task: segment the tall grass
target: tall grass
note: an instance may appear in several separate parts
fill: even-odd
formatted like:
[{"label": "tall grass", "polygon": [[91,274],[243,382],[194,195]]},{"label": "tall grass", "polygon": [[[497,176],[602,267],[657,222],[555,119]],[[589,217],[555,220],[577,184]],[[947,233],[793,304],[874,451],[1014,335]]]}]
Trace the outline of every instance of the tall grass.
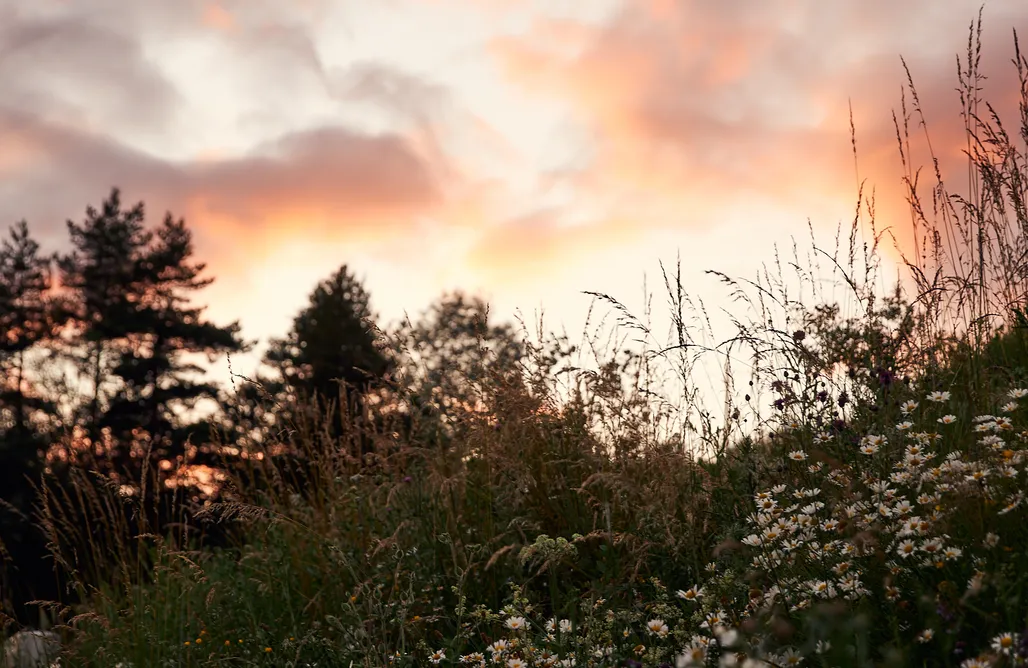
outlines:
[{"label": "tall grass", "polygon": [[[205,506],[190,522],[232,524],[246,540],[225,548],[194,549],[184,532],[158,537],[147,530],[148,509],[79,473],[69,484],[46,486],[40,515],[57,561],[87,604],[53,611],[68,642],[67,665],[204,666],[556,665],[1021,665],[1028,654],[1028,543],[1023,514],[1028,356],[1023,319],[1026,298],[1028,63],[1013,40],[1021,99],[1016,137],[1011,137],[993,108],[979,99],[980,18],[972,27],[959,78],[969,172],[966,192],[951,195],[932,154],[934,184],[926,193],[911,162],[911,123],[928,132],[912,79],[895,123],[917,248],[904,258],[909,282],[883,290],[880,249],[885,236],[861,190],[851,227],[825,250],[813,238],[803,258],[796,244],[750,279],[716,274],[736,307],[731,335],[715,338],[703,300],[683,290],[680,267],[662,273],[674,327],[667,342],[611,295],[593,294],[618,320],[606,343],[598,332],[573,349],[565,338],[538,336],[521,368],[495,365],[487,379],[474,379],[475,409],[451,407],[449,445],[403,438],[380,404],[376,421],[326,413],[310,402],[287,429],[254,440],[247,470],[236,470],[224,500]],[[693,381],[704,364],[713,364],[725,385],[714,408]],[[272,454],[278,445],[299,453],[303,466],[284,468]],[[90,526],[75,525],[71,508],[89,508]],[[342,439],[328,438],[331,419],[350,426]]]}]

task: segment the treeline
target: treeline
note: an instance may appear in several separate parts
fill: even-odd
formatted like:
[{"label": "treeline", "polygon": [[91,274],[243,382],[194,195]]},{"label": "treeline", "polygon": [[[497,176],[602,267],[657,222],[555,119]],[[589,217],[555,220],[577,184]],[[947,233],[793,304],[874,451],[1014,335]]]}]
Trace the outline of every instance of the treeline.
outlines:
[{"label": "treeline", "polygon": [[[477,385],[486,375],[513,371],[527,352],[512,326],[490,324],[486,304],[459,293],[444,295],[417,322],[407,321],[388,332],[377,326],[368,293],[344,264],[316,287],[284,338],[271,340],[256,378],[239,378],[227,386],[206,380],[201,360],[224,365],[226,356],[251,350],[256,342],[243,340],[239,324],[215,325],[193,301],[213,280],[194,256],[192,234],[184,221],[167,214],[159,225],[147,226],[143,202],[125,209],[115,188],[99,209],[88,207],[83,221],[66,223],[71,249],[64,253],[44,254],[25,221],[14,224],[0,246],[0,555],[4,562],[0,596],[4,609],[15,610],[30,598],[60,598],[60,583],[45,544],[55,539],[39,527],[40,481],[84,481],[83,470],[130,495],[171,495],[196,502],[221,491],[194,486],[184,473],[202,466],[217,471],[239,465],[258,453],[302,460],[295,448],[294,430],[316,418],[324,427],[317,435],[360,463],[372,444],[343,438],[354,421],[366,422],[360,433],[370,433],[387,415],[393,440],[445,445],[453,435],[452,413],[477,408]],[[87,508],[79,508],[84,523],[89,521]],[[161,524],[172,520],[158,516],[151,521]]]}]

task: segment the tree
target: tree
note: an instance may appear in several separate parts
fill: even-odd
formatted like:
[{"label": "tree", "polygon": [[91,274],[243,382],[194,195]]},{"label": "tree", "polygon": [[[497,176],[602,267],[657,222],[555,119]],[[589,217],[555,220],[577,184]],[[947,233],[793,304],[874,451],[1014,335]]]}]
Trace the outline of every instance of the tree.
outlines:
[{"label": "tree", "polygon": [[38,565],[46,552],[44,539],[30,518],[35,497],[32,484],[38,481],[44,459],[44,452],[53,433],[55,407],[38,388],[29,372],[32,367],[31,352],[56,337],[61,327],[60,309],[50,294],[51,285],[50,258],[39,254],[39,245],[30,237],[27,224],[23,221],[11,228],[9,237],[0,244],[0,501],[0,573],[0,589],[6,606],[20,607],[15,601],[22,603],[46,594],[38,586],[40,582]]},{"label": "tree", "polygon": [[0,246],[0,379],[0,468],[3,472],[3,499],[27,510],[29,490],[21,481],[25,476],[38,472],[47,438],[41,427],[41,419],[54,412],[54,405],[36,389],[30,375],[30,352],[40,344],[55,338],[63,325],[57,302],[50,297],[51,279],[50,266],[51,258],[40,255],[38,243],[30,237],[27,224],[23,221],[11,228],[9,237]]},{"label": "tree", "polygon": [[412,425],[415,436],[433,442],[449,440],[454,434],[454,425],[460,423],[462,416],[486,409],[485,399],[489,392],[489,384],[512,373],[521,373],[520,364],[526,355],[526,347],[510,324],[490,324],[488,305],[481,299],[467,296],[458,291],[443,296],[429,308],[418,323],[406,322],[395,333],[396,355],[403,359],[402,393],[419,428]]},{"label": "tree", "polygon": [[205,354],[212,362],[215,355],[246,350],[247,344],[240,339],[238,322],[221,327],[203,319],[203,308],[191,306],[190,297],[214,280],[201,276],[206,265],[193,262],[192,236],[183,220],[175,220],[169,212],[156,231],[146,230],[143,203],[123,212],[118,190],[114,189],[100,212],[89,206],[84,223],[67,222],[74,250],[58,259],[63,285],[71,290],[77,330],[73,345],[85,353],[78,358],[80,367],[90,380],[90,396],[82,414],[91,443],[103,442],[102,464],[113,471],[130,473],[139,468],[147,438],[153,457],[182,462],[192,426],[181,414],[195,407],[200,398],[216,398],[218,387],[195,379],[205,370],[183,358],[187,354]]},{"label": "tree", "polygon": [[[290,398],[287,404],[294,405],[296,401],[317,401],[324,409],[350,415],[361,415],[367,392],[381,385],[393,366],[380,348],[368,294],[344,264],[330,277],[319,284],[310,295],[308,305],[294,318],[292,328],[285,338],[272,340],[263,361],[277,372],[279,384],[269,383],[281,394]],[[336,419],[336,429],[343,428]]]}]

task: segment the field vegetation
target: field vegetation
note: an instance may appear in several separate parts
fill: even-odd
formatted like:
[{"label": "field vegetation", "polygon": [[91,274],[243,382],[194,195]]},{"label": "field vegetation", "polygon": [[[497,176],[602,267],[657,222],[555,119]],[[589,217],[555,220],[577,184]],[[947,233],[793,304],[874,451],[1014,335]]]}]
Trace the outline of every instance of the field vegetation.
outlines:
[{"label": "field vegetation", "polygon": [[[892,240],[862,189],[852,222],[839,228],[834,244],[793,245],[748,277],[715,276],[724,287],[717,302],[732,304],[731,331],[714,332],[705,302],[684,290],[680,266],[660,267],[672,328],[667,338],[615,296],[593,294],[598,321],[577,342],[530,327],[491,324],[484,304],[454,295],[422,320],[389,332],[370,330],[361,367],[377,374],[299,384],[319,362],[302,356],[330,293],[367,305],[345,273],[332,278],[269,359],[279,365],[267,378],[235,378],[225,415],[208,433],[211,452],[245,453],[210,480],[219,491],[204,500],[144,493],[152,477],[144,462],[135,488],[80,467],[41,478],[37,518],[70,598],[39,605],[65,640],[66,666],[794,666],[1014,666],[1028,663],[1028,290],[1028,62],[1014,41],[1021,114],[1008,126],[980,95],[980,25],[973,24],[958,83],[967,139],[968,182],[952,192],[938,171],[916,169],[911,148],[927,130],[913,80],[894,119],[917,246],[903,255],[903,280],[887,286],[881,264]],[[712,392],[695,381],[713,369],[722,386]]]}]

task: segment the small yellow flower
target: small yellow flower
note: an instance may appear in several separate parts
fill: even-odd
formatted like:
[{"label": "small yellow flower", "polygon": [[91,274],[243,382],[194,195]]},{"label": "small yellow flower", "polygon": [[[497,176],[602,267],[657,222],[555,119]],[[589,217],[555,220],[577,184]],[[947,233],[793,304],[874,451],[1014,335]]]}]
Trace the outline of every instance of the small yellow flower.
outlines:
[{"label": "small yellow flower", "polygon": [[203,641],[201,637],[199,637],[195,640],[196,644],[201,644]]},{"label": "small yellow flower", "polygon": [[272,648],[270,647],[265,647],[264,651],[267,653],[268,653],[272,652]]},{"label": "small yellow flower", "polygon": [[185,641],[184,644],[186,646],[190,646],[191,644],[191,642],[189,641]]}]

